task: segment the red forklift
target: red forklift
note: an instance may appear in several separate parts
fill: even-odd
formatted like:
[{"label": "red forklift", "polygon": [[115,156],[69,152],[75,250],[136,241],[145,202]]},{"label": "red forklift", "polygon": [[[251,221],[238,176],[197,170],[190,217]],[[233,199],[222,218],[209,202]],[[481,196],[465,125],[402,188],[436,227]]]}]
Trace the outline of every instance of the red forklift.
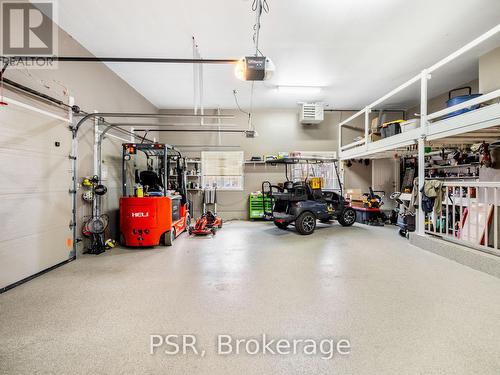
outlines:
[{"label": "red forklift", "polygon": [[[120,200],[120,242],[123,246],[132,247],[153,247],[159,245],[172,246],[174,240],[190,226],[189,204],[187,198],[185,169],[187,164],[179,151],[169,145],[158,143],[124,143],[122,147],[122,196]],[[144,165],[143,170],[139,170],[139,165]]]}]

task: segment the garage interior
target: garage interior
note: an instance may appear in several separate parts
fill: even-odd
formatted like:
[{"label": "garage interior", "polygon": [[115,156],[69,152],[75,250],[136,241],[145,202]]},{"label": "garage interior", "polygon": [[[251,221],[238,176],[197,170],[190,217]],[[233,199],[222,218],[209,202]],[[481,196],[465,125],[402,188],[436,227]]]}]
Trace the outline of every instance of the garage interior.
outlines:
[{"label": "garage interior", "polygon": [[[1,2],[0,163],[4,181],[0,188],[0,374],[130,373],[259,374],[499,374],[500,294],[500,4],[497,0],[404,2],[400,0],[360,1],[273,1],[90,1]],[[243,344],[229,353],[221,351],[221,340],[228,337]]]}]

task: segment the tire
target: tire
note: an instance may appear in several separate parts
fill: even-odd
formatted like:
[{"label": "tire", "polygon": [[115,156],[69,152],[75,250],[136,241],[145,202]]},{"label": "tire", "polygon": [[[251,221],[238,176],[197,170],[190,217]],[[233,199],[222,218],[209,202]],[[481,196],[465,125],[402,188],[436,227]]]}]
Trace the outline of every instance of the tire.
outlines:
[{"label": "tire", "polygon": [[289,225],[289,223],[287,222],[278,222],[274,221],[275,226],[279,228],[279,229],[286,230]]},{"label": "tire", "polygon": [[355,223],[356,219],[356,212],[353,208],[349,207],[345,207],[347,208],[344,208],[340,215],[339,214],[338,220],[341,225],[347,227],[347,226],[351,226]]},{"label": "tire", "polygon": [[166,247],[167,246],[172,246],[175,238],[175,230],[172,228],[171,230],[164,233],[163,236],[163,241]]},{"label": "tire", "polygon": [[399,235],[405,238],[408,238],[408,231],[405,229],[400,229],[399,231]]},{"label": "tire", "polygon": [[313,233],[315,229],[316,225],[316,217],[313,213],[309,212],[302,212],[304,213],[300,214],[298,218],[296,219],[295,224],[297,231],[302,235],[309,235]]},{"label": "tire", "polygon": [[193,228],[191,227],[189,227],[188,230],[189,235],[192,235],[193,231]]}]

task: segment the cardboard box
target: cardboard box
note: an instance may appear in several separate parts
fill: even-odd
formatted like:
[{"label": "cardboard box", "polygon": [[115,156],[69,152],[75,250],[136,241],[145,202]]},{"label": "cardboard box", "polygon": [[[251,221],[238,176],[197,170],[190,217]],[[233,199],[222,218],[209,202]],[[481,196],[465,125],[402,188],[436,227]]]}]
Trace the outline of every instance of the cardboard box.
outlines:
[{"label": "cardboard box", "polygon": [[382,138],[380,133],[371,133],[370,136],[370,141],[373,142],[380,140]]},{"label": "cardboard box", "polygon": [[371,129],[373,130],[377,130],[377,126],[379,118],[380,117],[374,117],[376,118],[372,119],[371,124]]}]

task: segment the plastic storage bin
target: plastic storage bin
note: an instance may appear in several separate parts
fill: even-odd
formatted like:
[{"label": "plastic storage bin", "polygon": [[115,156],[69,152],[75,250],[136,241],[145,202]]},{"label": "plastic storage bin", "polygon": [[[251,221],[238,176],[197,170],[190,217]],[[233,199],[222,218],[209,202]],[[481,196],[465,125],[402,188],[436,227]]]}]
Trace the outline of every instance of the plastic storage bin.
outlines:
[{"label": "plastic storage bin", "polygon": [[402,133],[418,128],[420,125],[420,120],[418,119],[411,119],[400,123]]},{"label": "plastic storage bin", "polygon": [[381,137],[384,138],[390,137],[395,135],[401,133],[401,128],[400,124],[405,121],[401,120],[395,120],[397,121],[388,122],[383,124],[381,128]]},{"label": "plastic storage bin", "polygon": [[[458,104],[462,103],[477,97],[481,96],[483,94],[472,94],[472,88],[469,86],[459,88],[449,91],[449,99],[446,103],[447,107],[451,107]],[[468,108],[464,108],[460,110],[455,111],[447,115],[446,118],[453,117],[472,110],[479,108],[479,105],[475,105]],[[460,91],[461,90],[468,90],[469,94],[467,95],[462,95],[456,96],[452,98],[452,93],[456,91]]]}]

